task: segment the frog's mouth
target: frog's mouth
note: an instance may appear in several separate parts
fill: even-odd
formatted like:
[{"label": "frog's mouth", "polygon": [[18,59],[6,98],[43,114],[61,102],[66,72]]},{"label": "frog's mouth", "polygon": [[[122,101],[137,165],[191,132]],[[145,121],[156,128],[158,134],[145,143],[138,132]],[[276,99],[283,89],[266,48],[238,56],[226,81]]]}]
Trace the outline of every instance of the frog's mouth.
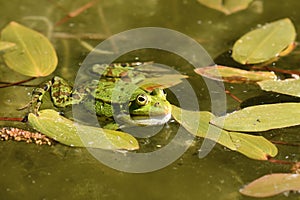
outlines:
[{"label": "frog's mouth", "polygon": [[164,115],[157,115],[153,116],[149,115],[141,116],[143,115],[131,115],[131,119],[133,120],[135,124],[140,125],[161,125],[167,123],[171,118],[171,113],[168,113]]}]

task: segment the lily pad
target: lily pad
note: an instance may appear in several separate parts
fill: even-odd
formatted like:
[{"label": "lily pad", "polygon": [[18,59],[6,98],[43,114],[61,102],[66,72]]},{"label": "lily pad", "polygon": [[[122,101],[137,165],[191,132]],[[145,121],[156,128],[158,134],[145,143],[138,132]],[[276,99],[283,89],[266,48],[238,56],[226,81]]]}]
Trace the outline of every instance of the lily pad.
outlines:
[{"label": "lily pad", "polygon": [[266,80],[273,80],[277,78],[275,74],[273,72],[263,71],[249,71],[225,66],[217,65],[215,66],[206,67],[200,68],[196,68],[194,71],[199,74],[205,77],[216,80],[221,81],[223,81],[231,83],[252,83],[261,81]]},{"label": "lily pad", "polygon": [[138,142],[134,137],[129,134],[123,132],[105,129],[89,126],[78,124],[70,120],[65,118],[56,111],[49,109],[39,111],[39,117],[31,113],[29,114],[28,119],[33,128],[51,138],[61,143],[69,146],[78,147],[83,147],[98,148],[112,150],[122,149],[129,150],[134,150],[139,148]]},{"label": "lily pad", "polygon": [[210,123],[215,125],[226,130],[232,131],[251,132],[255,132],[266,131],[268,130],[282,128],[300,125],[300,103],[279,103],[275,104],[269,104],[247,107],[243,109],[228,114],[224,116],[212,119]]},{"label": "lily pad", "polygon": [[269,197],[288,191],[300,191],[300,174],[278,173],[274,174],[266,175],[250,183],[240,190],[241,193],[248,196],[255,197]]},{"label": "lily pad", "polygon": [[36,77],[46,76],[50,74],[54,71],[56,67],[58,62],[57,57],[55,50],[52,45],[46,37],[39,33],[15,22],[11,22],[4,28],[1,34],[1,40],[14,43],[16,44],[16,50],[3,54],[5,63],[12,69],[24,75]]},{"label": "lily pad", "polygon": [[258,82],[258,84],[262,90],[269,91],[293,96],[300,97],[300,79],[287,79],[283,80],[267,80],[260,82]]},{"label": "lily pad", "polygon": [[253,0],[198,0],[198,2],[208,7],[222,12],[226,14],[227,15],[246,9]]},{"label": "lily pad", "polygon": [[[219,128],[215,126],[210,124],[210,121],[216,117],[212,113],[205,111],[200,111],[200,112],[184,110],[179,108],[175,106],[172,106],[172,114],[176,121],[177,121],[188,131],[192,134],[201,137],[210,139],[232,150],[243,154],[248,157],[252,159],[263,160],[267,160],[269,156],[273,157],[277,155],[278,151],[276,146],[262,136],[257,136],[235,132],[230,132]],[[182,118],[182,116],[188,116],[188,118]],[[209,130],[212,134],[207,134]],[[196,123],[200,126],[195,126]]]},{"label": "lily pad", "polygon": [[234,60],[242,64],[253,64],[265,62],[270,60],[278,56],[283,51],[291,44],[295,41],[296,33],[295,28],[293,24],[290,19],[286,18],[265,25],[259,28],[249,32],[244,35],[239,39],[235,43],[233,47],[232,56]]},{"label": "lily pad", "polygon": [[12,49],[17,45],[14,43],[2,41],[0,41],[0,53],[2,53]]}]

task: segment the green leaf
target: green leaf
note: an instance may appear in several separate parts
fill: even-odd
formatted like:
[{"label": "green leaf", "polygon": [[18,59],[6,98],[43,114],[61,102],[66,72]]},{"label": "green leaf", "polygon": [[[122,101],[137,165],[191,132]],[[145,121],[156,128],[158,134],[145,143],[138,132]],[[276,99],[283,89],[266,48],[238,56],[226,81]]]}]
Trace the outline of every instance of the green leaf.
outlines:
[{"label": "green leaf", "polygon": [[46,37],[39,33],[33,30],[19,24],[15,22],[12,22],[4,28],[1,34],[1,40],[11,42],[16,44],[16,50],[4,54],[4,60],[7,65],[12,69],[24,75],[31,76],[35,77],[46,76],[50,74],[54,71],[56,67],[58,62],[57,57],[55,50],[52,45]]},{"label": "green leaf", "polygon": [[[176,121],[177,121],[188,131],[192,134],[201,137],[210,139],[234,151],[239,152],[252,159],[263,160],[267,160],[269,156],[273,157],[277,155],[278,151],[275,145],[274,145],[262,136],[257,136],[235,132],[228,132],[210,124],[210,121],[216,117],[212,113],[204,111],[200,111],[200,112],[184,110],[179,108],[175,106],[172,106],[172,114]],[[212,134],[207,134],[209,130]]]},{"label": "green leaf", "polygon": [[266,175],[250,183],[240,190],[241,193],[248,196],[255,197],[268,197],[276,195],[286,191],[299,191],[300,189],[300,174],[278,173],[274,174]]},{"label": "green leaf", "polygon": [[221,81],[223,81],[231,83],[251,83],[266,80],[273,80],[277,78],[275,74],[273,72],[261,71],[248,71],[240,69],[224,66],[217,65],[215,66],[206,67],[200,68],[196,68],[194,71],[199,74],[205,77],[216,80]]},{"label": "green leaf", "polygon": [[79,124],[72,121],[63,117],[57,112],[48,108],[47,110],[42,110],[39,112],[39,116],[30,113],[28,117],[29,122],[36,130],[61,143],[69,146],[80,147],[85,147],[106,149],[113,150],[119,149],[134,150],[139,148],[138,142],[134,137],[129,134],[123,132],[105,129],[89,126]]},{"label": "green leaf", "polygon": [[227,15],[246,9],[253,0],[198,0],[198,2],[208,7],[222,12]]},{"label": "green leaf", "polygon": [[0,42],[0,53],[5,52],[14,48],[16,45],[17,44],[9,42],[1,41]]},{"label": "green leaf", "polygon": [[300,79],[287,79],[283,80],[268,80],[260,82],[258,82],[258,84],[262,90],[285,94],[293,96],[300,97]]},{"label": "green leaf", "polygon": [[270,60],[278,56],[285,49],[294,42],[296,35],[295,27],[294,26],[290,19],[286,18],[268,24],[257,29],[249,32],[244,35],[239,39],[235,43],[233,47],[232,56],[234,60],[242,64],[253,64],[265,62]]},{"label": "green leaf", "polygon": [[250,132],[254,132],[265,131],[273,129],[289,127],[293,126],[300,125],[300,103],[278,103],[276,104],[270,104],[262,105],[247,107],[243,109],[228,114],[224,116],[212,119],[211,123],[226,130],[233,131]]}]

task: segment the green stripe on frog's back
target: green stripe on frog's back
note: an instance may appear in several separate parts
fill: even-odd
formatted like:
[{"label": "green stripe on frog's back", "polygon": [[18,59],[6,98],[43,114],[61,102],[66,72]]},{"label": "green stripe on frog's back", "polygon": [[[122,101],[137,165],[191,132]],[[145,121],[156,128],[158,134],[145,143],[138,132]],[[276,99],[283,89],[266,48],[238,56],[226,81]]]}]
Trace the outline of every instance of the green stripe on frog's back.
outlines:
[{"label": "green stripe on frog's back", "polygon": [[134,62],[132,63],[121,63],[103,64],[94,64],[92,67],[92,71],[93,73],[98,74],[105,77],[123,77],[128,75],[128,71],[134,70],[136,66],[137,67],[138,67],[142,65],[153,63],[154,62]]}]

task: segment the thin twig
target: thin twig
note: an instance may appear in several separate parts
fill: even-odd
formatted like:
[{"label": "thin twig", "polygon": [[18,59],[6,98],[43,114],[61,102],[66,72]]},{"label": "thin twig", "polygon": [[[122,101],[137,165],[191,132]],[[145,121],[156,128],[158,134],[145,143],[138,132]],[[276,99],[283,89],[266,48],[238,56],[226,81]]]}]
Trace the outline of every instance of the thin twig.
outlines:
[{"label": "thin twig", "polygon": [[24,118],[16,118],[4,117],[0,117],[0,121],[11,121],[20,122],[24,122]]},{"label": "thin twig", "polygon": [[239,103],[240,103],[243,101],[240,99],[229,91],[230,90],[225,90],[226,95],[227,94]]},{"label": "thin twig", "polygon": [[31,78],[24,80],[12,83],[9,83],[5,85],[0,86],[0,88],[4,88],[12,86],[21,84],[27,82],[28,82],[35,79],[37,77],[31,77]]},{"label": "thin twig", "polygon": [[55,26],[58,26],[66,22],[70,19],[75,17],[79,15],[86,10],[93,6],[98,0],[93,0],[73,11],[68,13],[67,15],[56,23]]}]

